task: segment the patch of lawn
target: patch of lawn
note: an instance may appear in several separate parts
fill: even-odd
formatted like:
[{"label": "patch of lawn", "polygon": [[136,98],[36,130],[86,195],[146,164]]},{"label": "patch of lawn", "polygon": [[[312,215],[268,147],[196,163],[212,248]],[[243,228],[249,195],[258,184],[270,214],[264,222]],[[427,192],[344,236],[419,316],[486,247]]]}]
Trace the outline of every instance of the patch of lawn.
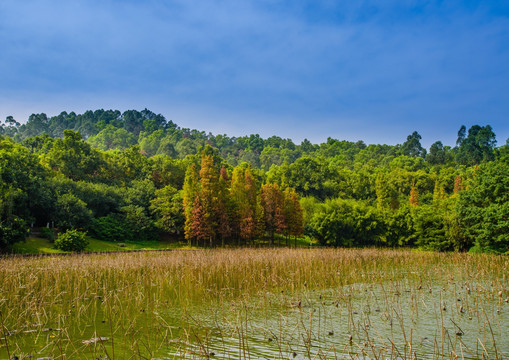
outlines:
[{"label": "patch of lawn", "polygon": [[[88,244],[86,251],[91,252],[125,251],[142,250],[186,249],[190,248],[186,242],[182,241],[169,240],[153,241],[139,241],[113,242],[100,240],[87,236]],[[61,253],[66,252],[54,248],[52,243],[47,239],[34,236],[31,236],[24,241],[14,244],[11,249],[13,253],[24,254],[38,254]],[[297,238],[297,247],[310,247],[309,237]],[[255,240],[255,246],[259,246],[264,247],[269,246],[270,240],[265,238]],[[279,247],[286,247],[286,239],[281,237],[279,240]],[[291,239],[288,243],[290,247],[295,246],[295,240]],[[274,247],[278,245],[278,241],[276,238],[272,243]],[[232,247],[236,247],[234,243]],[[198,248],[194,246],[192,248]]]},{"label": "patch of lawn", "polygon": [[140,241],[136,242],[132,241],[120,242],[111,242],[94,239],[89,237],[89,244],[86,251],[123,251],[136,250],[153,250],[172,249],[176,249],[187,248],[187,243],[171,241]]},{"label": "patch of lawn", "polygon": [[55,249],[53,244],[47,239],[31,236],[24,241],[13,244],[11,249],[13,253],[28,254],[55,253],[62,253],[65,252],[58,249]]},{"label": "patch of lawn", "polygon": [[[187,248],[187,243],[170,241],[152,241],[130,242],[112,242],[99,240],[91,237],[86,237],[89,243],[85,251],[96,252],[121,251],[138,250],[151,250]],[[26,254],[37,254],[60,253],[64,253],[66,252],[54,248],[53,243],[46,239],[33,236],[31,236],[24,241],[14,244],[11,249],[13,253]]]}]

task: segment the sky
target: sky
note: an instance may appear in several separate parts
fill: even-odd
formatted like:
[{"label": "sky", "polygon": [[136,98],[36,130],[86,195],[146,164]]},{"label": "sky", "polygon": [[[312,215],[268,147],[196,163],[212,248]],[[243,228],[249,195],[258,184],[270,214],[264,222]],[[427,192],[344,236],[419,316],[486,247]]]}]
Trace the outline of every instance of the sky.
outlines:
[{"label": "sky", "polygon": [[0,0],[0,122],[10,115],[24,123],[32,112],[56,115],[65,110],[80,113],[89,109],[151,109],[182,127],[235,136],[257,133],[264,137],[275,135],[299,142],[306,138],[315,143],[325,142],[328,137],[344,140],[392,144],[401,143],[414,131],[418,131],[426,148],[437,140],[453,146],[460,126],[491,125],[497,135],[498,145],[504,145],[509,135],[509,1],[338,0],[143,0]]}]

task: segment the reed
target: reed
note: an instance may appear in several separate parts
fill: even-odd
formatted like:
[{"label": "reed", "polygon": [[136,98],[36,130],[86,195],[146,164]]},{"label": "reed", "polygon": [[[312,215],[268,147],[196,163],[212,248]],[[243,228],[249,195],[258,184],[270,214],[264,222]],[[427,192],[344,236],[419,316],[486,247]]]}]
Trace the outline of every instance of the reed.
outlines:
[{"label": "reed", "polygon": [[508,284],[509,260],[504,256],[432,253],[397,250],[362,249],[216,249],[152,253],[124,253],[31,258],[7,257],[0,260],[0,303],[1,327],[0,358],[119,359],[182,358],[218,358],[245,359],[262,357],[275,358],[334,358],[344,356],[375,359],[429,357],[438,358],[486,356],[492,358],[507,358],[509,344],[502,339],[509,326]]}]

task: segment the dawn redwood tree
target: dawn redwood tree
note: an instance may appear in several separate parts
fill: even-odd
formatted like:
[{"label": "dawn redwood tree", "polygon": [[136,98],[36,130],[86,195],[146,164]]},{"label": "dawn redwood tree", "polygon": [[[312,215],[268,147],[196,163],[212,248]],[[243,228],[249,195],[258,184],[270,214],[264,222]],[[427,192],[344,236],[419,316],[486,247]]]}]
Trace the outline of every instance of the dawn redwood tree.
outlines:
[{"label": "dawn redwood tree", "polygon": [[218,205],[219,202],[218,195],[219,186],[218,181],[218,175],[214,167],[213,157],[209,155],[203,155],[202,157],[200,173],[200,197],[201,205],[203,209],[202,220],[204,223],[202,228],[206,229],[210,244],[212,246],[215,235],[215,229],[217,225]]},{"label": "dawn redwood tree", "polygon": [[198,173],[194,164],[193,164],[187,168],[183,188],[183,207],[185,219],[184,228],[185,237],[188,241],[189,245],[193,244],[192,243],[192,239],[194,238],[192,230],[193,214],[193,208],[196,201],[197,196],[199,196],[199,190]]},{"label": "dawn redwood tree", "polygon": [[230,193],[235,208],[234,215],[234,220],[237,222],[235,228],[239,238],[246,242],[249,240],[254,238],[259,232],[259,217],[260,211],[258,210],[257,191],[256,181],[253,175],[250,167],[244,168],[240,167],[236,167],[233,172]]},{"label": "dawn redwood tree", "polygon": [[389,175],[385,172],[379,172],[376,177],[375,184],[375,190],[376,194],[377,206],[380,210],[389,208],[395,210],[399,208],[399,202],[397,190],[395,188],[393,183],[391,183]]},{"label": "dawn redwood tree", "polygon": [[263,226],[261,224],[261,210],[259,206],[257,186],[256,180],[253,174],[252,168],[249,165],[245,170],[244,174],[245,178],[245,190],[246,194],[247,202],[246,208],[248,209],[248,214],[249,218],[245,220],[243,226],[246,233],[246,239],[252,239],[261,233],[262,233]]},{"label": "dawn redwood tree", "polygon": [[246,203],[244,187],[245,187],[244,169],[238,166],[233,169],[231,181],[230,192],[230,198],[232,202],[233,209],[232,214],[232,231],[234,236],[238,239],[240,238],[240,227],[241,211],[242,205]]},{"label": "dawn redwood tree", "polygon": [[296,241],[297,236],[301,236],[304,232],[303,215],[303,211],[297,196],[296,190],[292,188],[288,188],[283,191],[284,197],[284,205],[285,215],[287,227],[286,231],[288,236],[294,236]]},{"label": "dawn redwood tree", "polygon": [[220,172],[218,184],[217,195],[218,200],[217,205],[217,217],[216,221],[217,225],[217,234],[221,237],[222,245],[224,246],[225,241],[232,236],[232,203],[229,192],[228,187],[228,183],[229,181],[227,172],[225,166],[222,166]]},{"label": "dawn redwood tree", "polygon": [[286,224],[283,207],[284,203],[283,197],[278,185],[274,183],[272,184],[266,184],[262,186],[260,195],[261,199],[261,204],[263,212],[263,217],[266,231],[269,233],[271,239],[273,239],[276,233],[283,234],[287,226]]},{"label": "dawn redwood tree", "polygon": [[417,207],[419,204],[418,196],[419,197],[418,191],[415,186],[412,186],[410,192],[409,204],[412,206]]},{"label": "dawn redwood tree", "polygon": [[205,214],[205,210],[199,196],[196,196],[195,200],[193,204],[192,213],[189,229],[189,234],[190,238],[196,239],[197,243],[203,242],[204,243],[210,239],[210,234],[211,230],[208,225]]},{"label": "dawn redwood tree", "polygon": [[462,179],[459,175],[455,177],[454,182],[454,190],[453,190],[455,194],[456,194],[463,190],[463,183]]}]

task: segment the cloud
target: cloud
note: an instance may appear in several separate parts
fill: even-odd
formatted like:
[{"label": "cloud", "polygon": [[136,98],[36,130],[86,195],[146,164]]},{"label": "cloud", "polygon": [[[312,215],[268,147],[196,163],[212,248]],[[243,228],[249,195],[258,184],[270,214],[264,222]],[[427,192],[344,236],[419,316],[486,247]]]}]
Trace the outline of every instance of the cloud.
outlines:
[{"label": "cloud", "polygon": [[273,129],[292,134],[324,139],[328,136],[364,139],[368,142],[402,142],[412,130],[417,130],[432,142],[439,139],[446,140],[442,132],[452,139],[461,123],[488,122],[509,136],[504,117],[509,109],[506,99],[509,94],[508,51],[506,40],[509,36],[508,9],[500,5],[473,2],[385,1],[325,2],[303,1],[161,1],[35,0],[19,1],[5,0],[0,5],[0,73],[3,85],[0,89],[1,105],[9,111],[9,103],[50,103],[67,111],[86,103],[95,108],[94,104],[151,104],[162,110],[153,109],[180,123],[172,114],[172,109],[180,109],[178,114],[192,113],[193,123],[205,126],[217,123],[248,133]]}]

